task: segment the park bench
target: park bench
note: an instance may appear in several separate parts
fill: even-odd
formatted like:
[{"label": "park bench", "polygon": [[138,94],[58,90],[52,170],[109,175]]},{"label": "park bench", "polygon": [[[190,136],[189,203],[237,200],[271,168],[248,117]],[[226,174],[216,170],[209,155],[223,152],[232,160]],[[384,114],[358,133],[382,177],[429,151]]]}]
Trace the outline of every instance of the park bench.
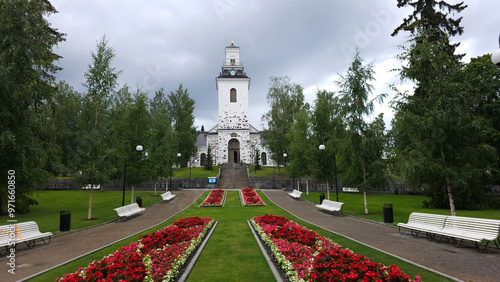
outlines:
[{"label": "park bench", "polygon": [[139,207],[137,203],[133,203],[131,204],[117,208],[114,209],[117,213],[119,217],[126,217],[142,212],[147,209]]},{"label": "park bench", "polygon": [[301,197],[302,192],[299,191],[294,189],[291,193],[288,193],[290,196],[296,199]]},{"label": "park bench", "polygon": [[408,223],[398,223],[399,231],[403,236],[407,229],[411,231],[412,236],[417,237],[421,232],[425,232],[428,239],[431,240],[433,239],[434,233],[444,228],[445,221],[448,216],[444,215],[432,214],[424,213],[412,212],[409,217]]},{"label": "park bench", "polygon": [[166,192],[162,194],[161,195],[162,199],[166,201],[168,201],[174,198],[176,195],[173,194],[169,191]]},{"label": "park bench", "polygon": [[343,187],[342,190],[343,188],[343,192],[358,193],[359,191],[359,189],[357,188]]},{"label": "park bench", "polygon": [[[92,184],[89,184],[85,186],[82,186],[82,189],[85,190],[90,190],[92,188],[91,185]],[[95,190],[99,190],[100,188],[100,184],[95,184],[93,188]]]},{"label": "park bench", "polygon": [[499,220],[465,217],[453,216],[448,216],[442,229],[435,232],[436,237],[445,238],[451,240],[455,247],[459,247],[463,241],[470,241],[475,246],[478,251],[481,251],[478,244],[483,240],[487,242],[482,250],[484,252],[490,241],[494,242],[497,248],[499,248],[499,240],[500,220]]},{"label": "park bench", "polygon": [[316,205],[317,208],[325,210],[332,212],[339,212],[343,204],[342,202],[337,202],[324,199],[321,204],[322,205]]},{"label": "park bench", "polygon": [[19,244],[25,243],[28,248],[30,249],[34,247],[37,241],[42,241],[46,244],[50,243],[51,236],[54,235],[50,232],[41,233],[39,229],[38,224],[34,221],[25,222],[9,225],[0,226],[0,247],[5,247],[6,252],[8,247],[16,246]]},{"label": "park bench", "polygon": [[[413,237],[417,237],[420,232],[425,232],[429,240],[439,241],[444,238],[452,242],[458,248],[463,241],[470,241],[480,252],[479,245],[480,241],[487,241],[482,251],[484,252],[490,241],[494,242],[497,248],[500,248],[499,241],[500,220],[486,219],[466,217],[438,215],[434,214],[418,213],[410,213],[408,223],[397,223],[402,235],[409,228],[412,232]],[[405,230],[401,231],[401,227]]]}]

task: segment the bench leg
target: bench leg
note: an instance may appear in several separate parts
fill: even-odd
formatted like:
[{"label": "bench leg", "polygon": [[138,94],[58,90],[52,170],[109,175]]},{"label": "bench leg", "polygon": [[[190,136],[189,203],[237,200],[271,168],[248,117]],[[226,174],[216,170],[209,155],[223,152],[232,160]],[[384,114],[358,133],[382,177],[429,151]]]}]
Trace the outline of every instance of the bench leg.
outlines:
[{"label": "bench leg", "polygon": [[419,236],[420,232],[421,231],[415,230],[412,229],[411,234],[414,238],[417,238]]},{"label": "bench leg", "polygon": [[29,241],[25,241],[23,242],[27,245],[28,249],[32,249],[35,245],[36,241],[35,243],[35,240],[31,240]]},{"label": "bench leg", "polygon": [[46,245],[50,243],[51,237],[50,235],[48,238],[43,238],[41,239],[44,243]]},{"label": "bench leg", "polygon": [[5,253],[0,253],[0,256],[3,256],[7,254],[8,252],[8,246],[5,246]]},{"label": "bench leg", "polygon": [[404,229],[401,233],[401,229],[402,229],[399,225],[398,229],[399,227],[399,232],[401,235],[405,235],[403,234],[405,233],[407,229],[405,227]]},{"label": "bench leg", "polygon": [[[481,251],[479,248],[479,243],[477,242],[473,242],[473,243],[476,247],[476,249],[480,252],[484,253],[490,241],[487,241],[483,249]],[[498,246],[497,247],[498,249]]]},{"label": "bench leg", "polygon": [[428,232],[426,232],[426,237],[428,240],[429,241],[435,241],[435,237],[436,235],[432,233]]}]

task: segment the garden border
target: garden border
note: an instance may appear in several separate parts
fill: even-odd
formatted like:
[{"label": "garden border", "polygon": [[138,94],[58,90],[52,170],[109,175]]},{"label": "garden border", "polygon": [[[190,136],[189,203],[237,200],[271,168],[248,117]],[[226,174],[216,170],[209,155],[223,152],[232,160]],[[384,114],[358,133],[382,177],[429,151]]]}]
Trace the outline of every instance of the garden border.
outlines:
[{"label": "garden border", "polygon": [[187,260],[189,261],[187,265],[183,269],[182,274],[178,277],[180,278],[173,280],[176,281],[182,282],[186,281],[189,276],[189,275],[197,260],[204,248],[211,236],[215,228],[218,224],[218,221],[215,221],[209,232],[208,232],[203,240],[203,242],[198,246],[196,252]]},{"label": "garden border", "polygon": [[247,223],[253,234],[255,239],[271,270],[277,282],[281,282],[288,281],[285,277],[286,277],[282,269],[278,266],[276,261],[270,252],[268,248],[264,246],[260,236],[258,236],[255,230],[250,221],[251,220],[247,220]]},{"label": "garden border", "polygon": [[[228,193],[227,189],[220,189],[219,187],[219,189],[224,191],[223,201],[222,202],[220,206],[219,205],[207,206],[209,205],[203,206],[202,204],[209,198],[212,191],[217,190],[217,189],[208,190],[210,191],[208,195],[205,198],[202,203],[201,202],[199,206],[198,204],[198,208],[221,208],[225,206],[225,204],[227,197],[227,193]],[[203,196],[203,193],[202,194]]]}]

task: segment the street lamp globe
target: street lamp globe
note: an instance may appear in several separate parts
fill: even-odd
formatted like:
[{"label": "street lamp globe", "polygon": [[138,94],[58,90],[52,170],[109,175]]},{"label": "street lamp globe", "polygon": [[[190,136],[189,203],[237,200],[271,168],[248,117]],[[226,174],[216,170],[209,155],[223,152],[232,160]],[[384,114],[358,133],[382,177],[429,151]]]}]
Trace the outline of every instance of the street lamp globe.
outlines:
[{"label": "street lamp globe", "polygon": [[141,145],[137,145],[136,148],[137,153],[138,152],[142,152],[143,150],[143,146]]},{"label": "street lamp globe", "polygon": [[[500,67],[500,49],[497,49],[492,55],[491,58],[492,63],[499,67]],[[499,37],[499,46],[500,44],[500,35]],[[500,48],[500,46],[498,47]]]},{"label": "street lamp globe", "polygon": [[319,146],[319,150],[324,151],[325,150],[325,146],[326,145],[322,144],[320,145]]},{"label": "street lamp globe", "polygon": [[181,152],[177,153],[177,157],[181,157],[181,153],[179,153]]},{"label": "street lamp globe", "polygon": [[285,158],[287,158],[287,153],[284,153],[283,156]]}]

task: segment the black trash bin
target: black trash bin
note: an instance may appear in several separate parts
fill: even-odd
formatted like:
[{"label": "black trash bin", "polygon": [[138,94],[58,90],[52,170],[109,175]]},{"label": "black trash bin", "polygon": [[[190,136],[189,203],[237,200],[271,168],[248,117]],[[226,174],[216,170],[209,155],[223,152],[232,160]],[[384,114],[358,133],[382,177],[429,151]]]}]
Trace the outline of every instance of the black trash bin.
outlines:
[{"label": "black trash bin", "polygon": [[322,202],[325,198],[325,194],[323,193],[321,193],[319,197],[320,201],[320,204],[322,204]]},{"label": "black trash bin", "polygon": [[60,231],[70,231],[71,225],[71,215],[70,211],[66,210],[62,210],[61,212],[60,210]]},{"label": "black trash bin", "polygon": [[384,222],[385,223],[393,223],[393,205],[391,204],[384,204],[383,208]]},{"label": "black trash bin", "polygon": [[140,197],[136,197],[136,202],[138,205],[138,206],[142,208],[142,198]]}]

